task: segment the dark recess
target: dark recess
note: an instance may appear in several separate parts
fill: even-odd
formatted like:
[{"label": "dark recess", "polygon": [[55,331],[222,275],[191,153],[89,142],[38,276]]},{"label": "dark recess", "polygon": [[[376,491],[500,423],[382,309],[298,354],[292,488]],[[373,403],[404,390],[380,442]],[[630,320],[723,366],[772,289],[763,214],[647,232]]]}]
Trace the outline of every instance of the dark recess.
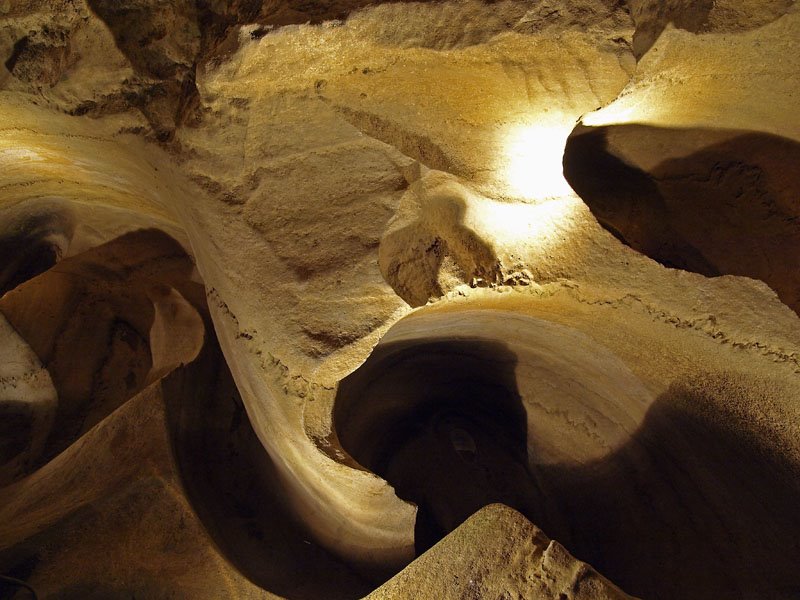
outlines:
[{"label": "dark recess", "polygon": [[335,410],[335,426],[341,445],[359,463],[384,478],[395,487],[398,496],[418,505],[416,544],[418,553],[426,550],[483,506],[499,502],[515,508],[540,525],[545,520],[539,490],[527,467],[526,436],[526,414],[517,391],[515,376],[516,357],[503,344],[478,340],[444,340],[408,346],[390,345],[379,347],[362,367],[343,381],[338,392]]},{"label": "dark recess", "polygon": [[339,443],[353,458],[394,485],[399,497],[419,504],[416,538],[418,551],[425,550],[483,505],[496,501],[515,507],[581,560],[586,561],[627,592],[641,598],[671,600],[800,598],[800,465],[788,459],[780,441],[754,417],[774,400],[731,398],[745,389],[757,389],[762,383],[741,380],[738,374],[705,374],[697,379],[679,379],[654,402],[638,429],[625,444],[600,460],[584,464],[537,464],[533,455],[527,467],[525,402],[535,402],[535,389],[527,390],[521,399],[516,380],[517,358],[501,343],[471,340],[423,341],[379,345],[365,364],[342,382],[335,407],[335,424]]},{"label": "dark recess", "polygon": [[[569,138],[564,155],[564,174],[570,184],[589,207],[601,225],[629,246],[666,266],[696,272],[707,276],[740,275],[762,280],[776,292],[781,300],[797,313],[800,309],[800,143],[771,134],[707,129],[673,129],[636,125],[625,125],[591,128],[579,125]],[[647,172],[625,162],[609,149],[608,140],[612,135],[615,147],[625,147],[629,156],[646,151],[651,161],[662,152],[664,159]],[[669,158],[670,151],[675,147],[696,149],[679,158]]]}]

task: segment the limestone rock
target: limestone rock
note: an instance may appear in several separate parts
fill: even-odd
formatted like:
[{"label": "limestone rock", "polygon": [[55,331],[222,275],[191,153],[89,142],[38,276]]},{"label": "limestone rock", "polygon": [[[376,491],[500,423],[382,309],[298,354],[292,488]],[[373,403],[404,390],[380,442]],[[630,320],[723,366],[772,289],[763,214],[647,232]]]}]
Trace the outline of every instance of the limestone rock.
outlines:
[{"label": "limestone rock", "polygon": [[[0,311],[23,337],[47,368],[58,396],[53,418],[57,422],[31,469],[48,461],[146,386],[148,382],[195,358],[202,347],[204,325],[196,310],[177,290],[182,289],[189,298],[202,301],[202,292],[190,281],[193,265],[179,245],[160,231],[142,230],[58,263],[44,273],[4,295],[0,301]],[[168,335],[182,338],[167,348],[163,338]],[[170,312],[164,297],[171,298],[174,309]]]},{"label": "limestone rock", "polygon": [[[767,26],[733,38],[714,32],[695,37],[675,30],[665,33],[651,52],[640,63],[637,75],[618,100],[594,114],[587,115],[571,136],[565,158],[566,175],[601,223],[628,245],[667,265],[710,275],[731,274],[753,277],[769,284],[787,305],[798,311],[800,292],[795,255],[800,233],[797,228],[798,207],[795,172],[799,158],[800,123],[794,108],[800,66],[794,54],[785,51],[796,40],[800,14],[793,9]],[[693,58],[700,53],[706,58],[700,63]],[[743,80],[740,73],[754,73]]]},{"label": "limestone rock", "polygon": [[54,424],[57,394],[50,376],[35,354],[4,317],[0,317],[0,329],[3,339],[0,349],[2,353],[2,369],[0,373],[0,407],[3,417],[2,441],[0,459],[0,484],[4,485],[18,478],[29,470],[38,457]]},{"label": "limestone rock", "polygon": [[[5,413],[0,571],[35,583],[44,595],[113,595],[355,597],[369,593],[432,545],[450,533],[451,544],[473,544],[457,527],[488,502],[512,505],[556,541],[529,565],[556,575],[546,593],[601,597],[615,589],[598,577],[575,580],[564,548],[637,597],[790,597],[797,590],[800,410],[797,252],[799,11],[790,0],[731,2],[581,0],[396,2],[261,0],[0,0],[0,299]],[[491,568],[480,581],[519,595],[534,593],[519,569]],[[441,574],[416,565],[403,578],[444,585],[440,575],[465,567],[454,555]],[[531,529],[506,512],[506,528]],[[114,552],[131,559],[124,566],[105,558]],[[461,582],[463,595],[490,594]],[[124,430],[116,457],[111,431]]]},{"label": "limestone rock", "polygon": [[501,505],[490,505],[477,513],[437,545],[367,597],[371,600],[405,599],[422,597],[447,599],[480,598],[525,598],[530,600],[561,599],[624,599],[631,598],[587,565],[574,558],[557,542],[548,539],[544,533],[518,513]]},{"label": "limestone rock", "polygon": [[93,598],[139,595],[156,598],[179,597],[214,598],[222,594],[245,598],[274,598],[236,572],[214,547],[181,488],[180,475],[172,455],[167,408],[158,384],[154,384],[83,436],[81,440],[29,478],[4,489],[0,553],[5,569],[28,580],[42,597]]}]

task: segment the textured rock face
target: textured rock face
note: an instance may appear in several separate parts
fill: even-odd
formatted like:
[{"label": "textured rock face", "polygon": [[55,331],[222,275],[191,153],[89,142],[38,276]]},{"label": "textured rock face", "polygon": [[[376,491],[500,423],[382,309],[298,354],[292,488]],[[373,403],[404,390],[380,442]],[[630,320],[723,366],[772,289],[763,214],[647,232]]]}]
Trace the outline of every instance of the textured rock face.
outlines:
[{"label": "textured rock face", "polygon": [[[537,528],[513,511],[501,505],[490,505],[474,515],[452,534],[367,598],[377,600],[425,597],[441,599],[498,597],[587,599],[592,598],[622,599],[630,598],[586,564],[576,560],[559,544],[549,539]],[[441,565],[448,565],[443,572]]]},{"label": "textured rock face", "polygon": [[[379,597],[448,597],[601,598],[626,596],[581,561],[586,561],[627,592],[645,598],[790,597],[797,591],[800,410],[798,243],[800,14],[794,2],[671,2],[592,0],[385,2],[86,0],[0,2],[0,499],[0,574],[28,582],[44,597],[363,597],[428,548],[432,549],[375,593]],[[485,505],[500,502],[520,511],[495,508],[468,519]]]}]

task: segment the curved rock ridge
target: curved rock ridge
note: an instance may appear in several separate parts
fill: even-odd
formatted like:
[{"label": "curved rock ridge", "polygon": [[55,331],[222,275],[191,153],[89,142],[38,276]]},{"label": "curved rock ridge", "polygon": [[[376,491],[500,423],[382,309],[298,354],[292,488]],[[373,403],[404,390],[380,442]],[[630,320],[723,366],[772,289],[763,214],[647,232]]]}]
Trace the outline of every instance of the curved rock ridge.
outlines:
[{"label": "curved rock ridge", "polygon": [[[498,501],[515,506],[578,557],[594,565],[630,593],[643,597],[664,595],[703,598],[732,592],[744,596],[778,596],[798,583],[793,570],[795,513],[787,508],[798,499],[797,367],[788,365],[780,384],[773,360],[726,346],[672,318],[659,322],[651,312],[621,309],[625,304],[598,302],[558,292],[531,304],[520,292],[435,306],[399,323],[364,366],[342,383],[336,423],[339,444],[363,464],[384,475],[402,495],[420,505],[416,539],[436,541],[482,504]],[[758,577],[749,572],[750,561],[759,561]],[[565,455],[552,456],[550,443]],[[738,469],[725,467],[734,456]],[[522,443],[524,453],[509,446]]]},{"label": "curved rock ridge", "polygon": [[[591,564],[628,593],[648,598],[791,597],[800,586],[796,572],[800,406],[797,253],[799,12],[795,2],[536,0],[412,2],[209,0],[0,0],[0,412],[0,524],[0,586],[27,581],[44,597],[363,597],[425,552],[430,552],[380,593],[399,598],[418,588],[467,597],[625,597],[586,565]],[[508,546],[475,540],[508,535]]]},{"label": "curved rock ridge", "polygon": [[551,322],[514,313],[486,309],[417,316],[401,321],[387,334],[365,364],[340,384],[334,416],[336,442],[363,466],[389,480],[400,496],[419,505],[416,527],[417,549],[425,549],[436,536],[449,532],[484,505],[499,501],[518,509],[537,522],[559,521],[536,473],[538,466],[583,464],[601,459],[626,442],[652,400],[649,391],[617,357],[581,332]]}]

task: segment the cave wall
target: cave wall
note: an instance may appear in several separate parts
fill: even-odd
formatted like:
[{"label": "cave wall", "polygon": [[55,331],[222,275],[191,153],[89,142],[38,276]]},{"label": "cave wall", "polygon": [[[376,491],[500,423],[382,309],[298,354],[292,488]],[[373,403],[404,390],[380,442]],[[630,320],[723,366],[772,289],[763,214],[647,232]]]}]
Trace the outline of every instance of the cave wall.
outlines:
[{"label": "cave wall", "polygon": [[[0,0],[0,417],[0,585],[9,598],[29,584],[43,597],[362,597],[393,577],[375,597],[442,596],[443,576],[464,577],[451,597],[624,597],[624,592],[647,598],[790,597],[798,589],[795,503],[800,461],[798,209],[800,14],[795,3],[582,0],[397,2]],[[502,544],[480,547],[489,530],[501,532]]]}]

